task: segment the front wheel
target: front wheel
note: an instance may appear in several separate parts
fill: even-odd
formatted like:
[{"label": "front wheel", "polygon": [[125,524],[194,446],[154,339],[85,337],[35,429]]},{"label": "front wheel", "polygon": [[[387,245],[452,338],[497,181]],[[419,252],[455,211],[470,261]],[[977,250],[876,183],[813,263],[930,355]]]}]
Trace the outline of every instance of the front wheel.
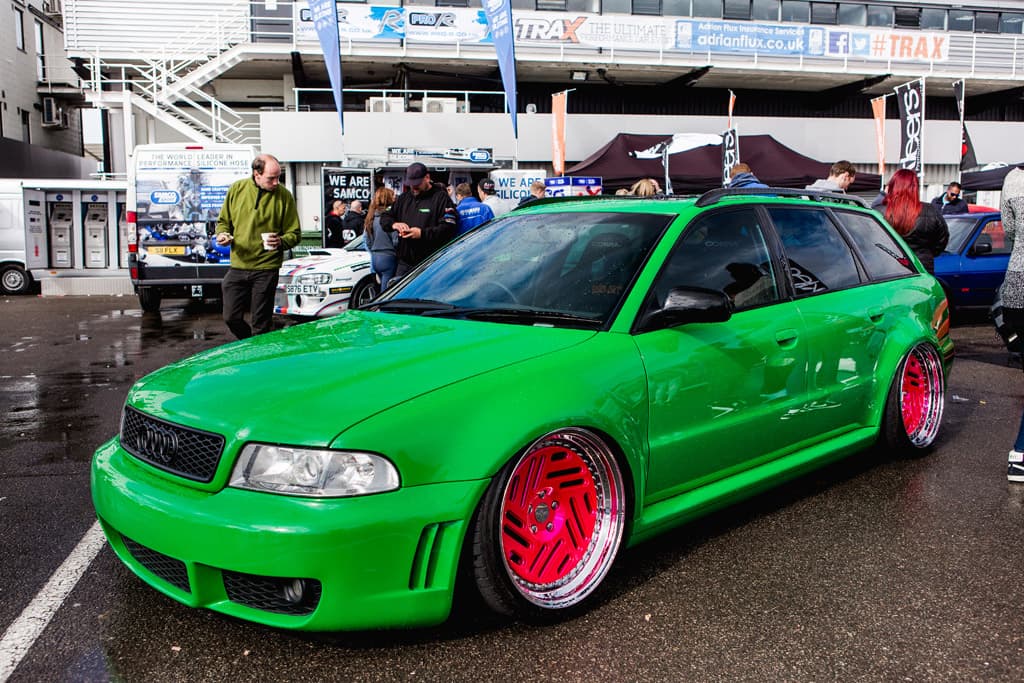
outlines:
[{"label": "front wheel", "polygon": [[609,446],[593,432],[577,428],[564,428],[541,437],[500,471],[485,494],[472,528],[474,572],[477,586],[486,603],[500,613],[533,621],[547,621],[569,615],[598,588],[615,560],[624,532],[626,504],[622,472]]},{"label": "front wheel", "polygon": [[920,343],[909,351],[899,365],[888,395],[880,435],[881,443],[888,451],[898,454],[913,454],[922,452],[932,446],[940,429],[944,406],[944,371],[938,352],[932,344]]},{"label": "front wheel", "polygon": [[356,309],[360,308],[374,299],[379,295],[379,287],[375,277],[371,275],[366,277],[359,281],[350,294],[349,309]]},{"label": "front wheel", "polygon": [[25,269],[18,265],[11,264],[0,267],[0,289],[4,294],[11,295],[18,295],[27,293],[30,289],[32,284],[32,278]]}]

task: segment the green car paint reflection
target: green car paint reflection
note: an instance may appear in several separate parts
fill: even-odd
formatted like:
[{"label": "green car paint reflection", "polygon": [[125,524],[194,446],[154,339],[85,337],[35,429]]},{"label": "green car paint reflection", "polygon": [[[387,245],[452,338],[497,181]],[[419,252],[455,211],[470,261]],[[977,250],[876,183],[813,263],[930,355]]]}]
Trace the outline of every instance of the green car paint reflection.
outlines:
[{"label": "green car paint reflection", "polygon": [[[462,237],[366,308],[211,350],[140,379],[128,395],[120,434],[97,450],[91,474],[96,511],[114,551],[142,580],[178,601],[284,629],[335,630],[436,624],[447,617],[459,575],[495,609],[518,618],[551,620],[585,609],[623,547],[878,441],[889,449],[913,452],[932,446],[941,423],[945,377],[952,355],[944,296],[891,231],[853,201],[841,204],[779,194],[723,196],[704,204],[692,199],[539,201]],[[880,233],[872,238],[900,263],[884,263],[848,238],[846,216],[871,217]],[[848,249],[819,260],[816,250]]]}]

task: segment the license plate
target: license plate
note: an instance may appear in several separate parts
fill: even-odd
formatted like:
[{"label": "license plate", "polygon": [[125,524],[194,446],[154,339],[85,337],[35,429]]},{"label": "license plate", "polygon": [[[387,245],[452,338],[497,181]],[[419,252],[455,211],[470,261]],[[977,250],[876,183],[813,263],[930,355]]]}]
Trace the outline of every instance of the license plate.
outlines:
[{"label": "license plate", "polygon": [[151,254],[168,255],[185,255],[186,251],[186,246],[146,246],[146,251]]},{"label": "license plate", "polygon": [[319,295],[320,291],[319,286],[308,284],[290,284],[285,286],[286,294],[293,295]]}]

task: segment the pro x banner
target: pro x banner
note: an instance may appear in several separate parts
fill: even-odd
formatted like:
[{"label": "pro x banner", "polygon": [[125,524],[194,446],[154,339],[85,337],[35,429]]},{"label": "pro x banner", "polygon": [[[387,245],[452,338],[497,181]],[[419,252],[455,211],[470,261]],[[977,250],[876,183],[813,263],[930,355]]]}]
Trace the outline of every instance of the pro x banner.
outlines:
[{"label": "pro x banner", "polygon": [[518,140],[516,85],[515,56],[512,19],[511,0],[483,0],[483,6],[490,29],[496,53],[505,93],[508,110],[511,116],[514,136]]},{"label": "pro x banner", "polygon": [[740,154],[737,130],[734,128],[730,128],[722,134],[722,163],[723,167],[722,184],[723,187],[727,186],[731,178],[730,173],[733,166],[740,162]]},{"label": "pro x banner", "polygon": [[342,83],[342,78],[340,56],[340,43],[337,8],[335,0],[308,0],[309,8],[323,54],[342,130],[344,133]]},{"label": "pro x banner", "polygon": [[964,170],[978,166],[977,160],[974,148],[965,124],[965,106],[964,102],[965,94],[965,80],[958,80],[953,83],[953,89],[958,108],[961,132],[961,143],[959,169]]},{"label": "pro x banner", "polygon": [[901,143],[899,164],[900,168],[912,170],[920,177],[923,173],[922,149],[923,145],[923,127],[925,112],[925,89],[924,78],[895,87],[894,89],[898,102],[900,117]]}]

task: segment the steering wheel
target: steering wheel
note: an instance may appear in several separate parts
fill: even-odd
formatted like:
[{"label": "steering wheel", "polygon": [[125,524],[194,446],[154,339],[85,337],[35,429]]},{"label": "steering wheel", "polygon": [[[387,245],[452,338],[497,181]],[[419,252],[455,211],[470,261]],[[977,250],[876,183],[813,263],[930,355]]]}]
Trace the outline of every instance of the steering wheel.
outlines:
[{"label": "steering wheel", "polygon": [[507,299],[510,303],[518,305],[520,302],[516,296],[508,287],[496,280],[488,280],[481,283],[480,288],[482,290],[487,287],[490,286],[500,291]]}]

